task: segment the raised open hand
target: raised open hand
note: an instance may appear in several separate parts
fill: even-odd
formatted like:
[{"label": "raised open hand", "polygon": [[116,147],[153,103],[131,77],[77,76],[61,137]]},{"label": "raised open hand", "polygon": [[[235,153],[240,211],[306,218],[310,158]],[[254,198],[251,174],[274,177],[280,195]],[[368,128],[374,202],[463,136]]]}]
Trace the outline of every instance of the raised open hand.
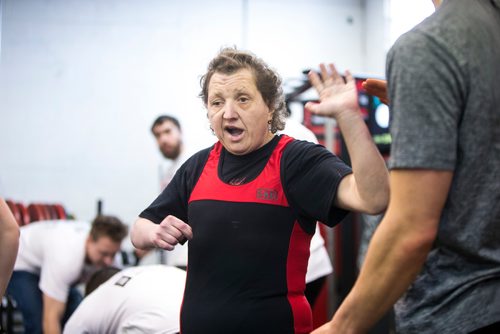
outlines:
[{"label": "raised open hand", "polygon": [[337,71],[333,64],[328,64],[328,70],[325,64],[320,64],[321,78],[317,73],[312,71],[308,74],[310,82],[319,94],[319,103],[308,102],[304,107],[315,114],[336,118],[345,113],[359,112],[358,96],[354,78],[349,71],[345,71],[345,80]]}]

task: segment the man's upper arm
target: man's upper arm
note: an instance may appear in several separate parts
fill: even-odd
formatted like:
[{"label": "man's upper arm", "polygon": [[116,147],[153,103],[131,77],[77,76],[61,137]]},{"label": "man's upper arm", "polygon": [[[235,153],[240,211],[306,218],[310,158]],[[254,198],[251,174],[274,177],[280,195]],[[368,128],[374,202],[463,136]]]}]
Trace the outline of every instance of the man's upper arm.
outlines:
[{"label": "man's upper arm", "polygon": [[389,207],[386,214],[387,218],[394,217],[398,219],[387,219],[398,223],[398,227],[410,232],[414,232],[417,236],[431,239],[435,238],[442,211],[446,201],[453,175],[453,171],[447,171],[423,169],[396,169],[391,171],[390,175],[391,189],[391,195]]},{"label": "man's upper arm", "polygon": [[390,123],[392,141],[389,164],[389,169],[400,168],[417,168],[443,170],[453,170],[456,164],[459,150],[458,130],[462,118],[463,102],[467,84],[462,75],[463,70],[446,48],[429,39],[427,35],[417,32],[413,32],[406,35],[398,41],[389,53],[387,70],[388,86],[391,103],[391,119]]}]

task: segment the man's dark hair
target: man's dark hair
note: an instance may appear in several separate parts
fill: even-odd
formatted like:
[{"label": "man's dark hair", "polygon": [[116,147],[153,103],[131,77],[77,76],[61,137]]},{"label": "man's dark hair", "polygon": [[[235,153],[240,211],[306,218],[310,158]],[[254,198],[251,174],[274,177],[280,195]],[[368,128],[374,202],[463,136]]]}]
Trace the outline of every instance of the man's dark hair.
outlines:
[{"label": "man's dark hair", "polygon": [[113,267],[108,267],[98,270],[92,274],[85,287],[85,296],[87,296],[105,282],[121,270],[119,268]]},{"label": "man's dark hair", "polygon": [[111,216],[101,215],[96,217],[92,223],[90,234],[91,238],[95,241],[102,237],[108,237],[115,242],[121,243],[123,239],[127,236],[128,232],[128,227],[124,224],[117,217]]},{"label": "man's dark hair", "polygon": [[168,115],[160,115],[160,116],[156,118],[151,127],[151,131],[154,135],[154,133],[153,129],[157,126],[162,124],[167,121],[172,122],[181,132],[181,127],[179,122],[178,119],[172,116]]}]

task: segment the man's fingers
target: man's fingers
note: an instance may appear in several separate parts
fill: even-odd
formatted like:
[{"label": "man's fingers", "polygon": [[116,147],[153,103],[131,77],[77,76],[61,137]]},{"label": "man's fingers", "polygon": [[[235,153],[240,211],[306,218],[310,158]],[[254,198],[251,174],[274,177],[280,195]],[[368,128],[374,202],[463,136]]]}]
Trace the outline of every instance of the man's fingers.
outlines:
[{"label": "man's fingers", "polygon": [[362,83],[362,87],[366,90],[368,94],[373,95],[379,97],[382,102],[388,105],[389,105],[389,102],[387,88],[387,83],[385,80],[373,79],[367,79]]},{"label": "man's fingers", "polygon": [[382,80],[374,79],[368,79],[364,81],[362,85],[365,90],[369,91],[379,93],[388,91],[387,90],[387,86],[386,81]]}]

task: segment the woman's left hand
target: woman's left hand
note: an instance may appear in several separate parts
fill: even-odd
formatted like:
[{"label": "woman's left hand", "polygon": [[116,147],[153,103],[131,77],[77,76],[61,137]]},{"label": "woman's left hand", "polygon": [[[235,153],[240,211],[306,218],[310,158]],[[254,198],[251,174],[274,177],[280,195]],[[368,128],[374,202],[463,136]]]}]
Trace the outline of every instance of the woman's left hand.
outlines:
[{"label": "woman's left hand", "polygon": [[317,73],[313,71],[309,72],[308,76],[311,83],[318,93],[320,102],[319,103],[309,102],[305,105],[305,108],[315,114],[330,117],[337,118],[346,113],[359,112],[358,96],[354,78],[347,70],[345,74],[345,79],[338,73],[333,64],[328,64],[328,70],[325,64],[320,64],[321,76]]}]

